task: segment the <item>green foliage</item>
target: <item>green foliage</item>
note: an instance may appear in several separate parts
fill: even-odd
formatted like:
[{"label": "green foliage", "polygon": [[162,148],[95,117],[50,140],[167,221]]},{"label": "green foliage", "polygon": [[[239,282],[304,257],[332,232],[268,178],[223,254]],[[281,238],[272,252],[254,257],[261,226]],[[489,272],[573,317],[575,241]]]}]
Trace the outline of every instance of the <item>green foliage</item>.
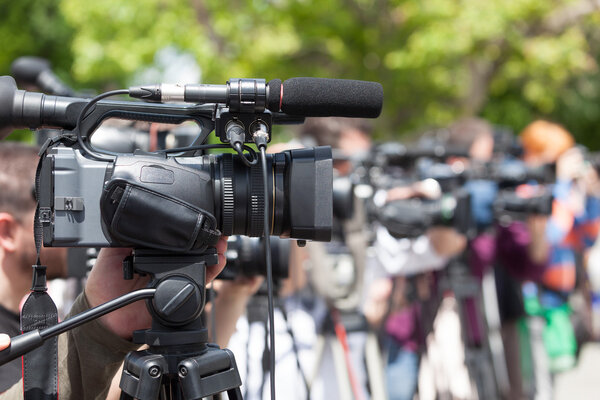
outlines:
[{"label": "green foliage", "polygon": [[600,13],[586,6],[587,0],[388,0],[163,0],[82,2],[77,0],[60,0],[58,8],[50,1],[29,0],[0,5],[4,21],[0,26],[0,37],[12,35],[6,52],[0,55],[0,67],[2,71],[21,50],[51,58],[63,76],[68,75],[81,87],[109,88],[127,85],[134,75],[153,62],[155,53],[170,45],[194,55],[202,71],[202,82],[223,83],[230,77],[288,78],[295,76],[312,76],[375,80],[384,84],[385,110],[378,122],[378,134],[388,138],[434,126],[444,125],[461,116],[479,115],[518,131],[535,118],[549,118],[562,123],[582,141],[594,148],[600,148],[595,129],[600,121],[598,63],[600,56]]},{"label": "green foliage", "polygon": [[71,42],[74,32],[56,6],[56,0],[0,0],[0,74],[5,75],[10,73],[10,65],[15,58],[25,55],[35,55],[46,58],[59,70],[62,77],[69,81],[69,70],[72,63]]}]

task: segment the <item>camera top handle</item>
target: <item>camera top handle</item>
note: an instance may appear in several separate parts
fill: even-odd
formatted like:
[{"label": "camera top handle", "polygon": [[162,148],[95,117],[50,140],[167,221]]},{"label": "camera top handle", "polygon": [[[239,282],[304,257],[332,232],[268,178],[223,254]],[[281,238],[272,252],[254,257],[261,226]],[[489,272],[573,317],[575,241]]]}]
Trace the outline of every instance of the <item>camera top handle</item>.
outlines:
[{"label": "camera top handle", "polygon": [[[14,79],[9,76],[0,76],[0,140],[7,136],[12,130],[25,128],[36,129],[43,127],[52,127],[73,130],[77,124],[77,118],[84,107],[89,103],[89,99],[45,95],[41,93],[18,90]],[[85,137],[87,132],[93,132],[104,119],[111,118],[117,118],[161,123],[178,124],[188,120],[196,122],[201,128],[204,134],[208,134],[214,127],[214,121],[217,116],[217,104],[196,104],[190,105],[149,103],[134,101],[100,101],[94,105],[84,118],[80,130]],[[289,116],[283,113],[274,113],[265,111],[271,118],[273,124],[302,123],[305,119],[300,116]],[[226,135],[216,132],[218,136],[223,137]]]}]

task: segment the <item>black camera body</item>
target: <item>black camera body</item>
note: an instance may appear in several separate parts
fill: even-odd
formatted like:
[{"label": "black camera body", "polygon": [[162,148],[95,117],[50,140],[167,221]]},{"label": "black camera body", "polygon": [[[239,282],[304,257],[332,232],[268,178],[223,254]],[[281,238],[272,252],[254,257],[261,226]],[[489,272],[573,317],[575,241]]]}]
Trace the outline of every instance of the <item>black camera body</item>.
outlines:
[{"label": "black camera body", "polygon": [[[234,235],[261,236],[264,228],[264,197],[259,165],[248,167],[243,164],[238,155],[224,154],[193,157],[170,157],[158,154],[126,154],[117,156],[112,163],[88,158],[78,149],[60,145],[50,149],[42,161],[40,190],[38,194],[45,245],[67,247],[139,247],[181,252],[197,250],[201,251],[221,234]],[[320,148],[292,150],[269,156],[267,160],[270,175],[268,192],[274,201],[269,202],[273,235],[312,240],[329,240],[331,229],[332,166],[330,148]]]},{"label": "black camera body", "polygon": [[[221,279],[230,280],[240,276],[252,277],[253,276],[267,276],[265,261],[265,249],[263,243],[265,238],[248,237],[239,235],[235,235],[228,238],[228,248],[226,253],[227,263],[224,269],[216,278]],[[277,237],[270,237],[271,244],[270,248],[271,252],[273,278],[276,283],[289,277],[290,240]]]},{"label": "black camera body", "polygon": [[457,189],[451,193],[444,194],[440,199],[432,200],[415,199],[399,200],[393,201],[378,209],[375,219],[383,225],[391,235],[397,238],[414,238],[426,233],[429,228],[437,226],[451,227],[468,236],[473,225],[470,208],[470,195],[464,190]]},{"label": "black camera body", "polygon": [[505,189],[500,191],[496,199],[493,204],[494,215],[497,219],[502,220],[508,218],[512,220],[522,220],[531,215],[541,215],[550,216],[552,213],[553,199],[553,194],[547,191],[532,197],[521,197],[518,192]]}]

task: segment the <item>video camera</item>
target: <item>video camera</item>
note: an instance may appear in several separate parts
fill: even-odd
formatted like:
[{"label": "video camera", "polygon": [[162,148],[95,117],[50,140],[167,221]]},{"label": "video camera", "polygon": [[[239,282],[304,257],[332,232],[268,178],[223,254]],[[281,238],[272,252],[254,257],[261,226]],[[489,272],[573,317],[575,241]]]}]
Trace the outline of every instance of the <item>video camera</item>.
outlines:
[{"label": "video camera", "polygon": [[[381,108],[382,86],[371,82],[351,81],[310,78],[293,78],[284,82],[276,81],[232,79],[225,85],[169,85],[131,88],[128,94],[152,101],[185,101],[203,104],[187,105],[161,104],[120,101],[101,101],[93,104],[87,99],[50,96],[18,90],[11,77],[1,77],[0,84],[0,128],[4,131],[19,127],[39,128],[46,125],[73,131],[78,139],[53,141],[44,149],[39,186],[40,217],[46,246],[87,247],[130,246],[181,252],[204,249],[207,244],[214,244],[220,233],[260,236],[263,230],[264,197],[259,165],[252,150],[242,155],[242,147],[262,132],[269,141],[272,123],[300,123],[307,115],[377,116]],[[331,153],[328,148],[319,148],[291,150],[267,156],[271,223],[270,234],[310,240],[329,240],[331,227],[331,196],[332,190]],[[213,128],[223,143],[229,143],[239,154],[194,156],[193,147],[180,149],[174,157],[168,152],[117,154],[91,148],[89,142],[92,132],[105,118],[111,118],[171,123],[193,120],[200,126],[202,137],[196,141],[202,143]],[[360,90],[367,96],[359,101],[340,95],[350,87]],[[326,91],[330,97],[314,97]]]},{"label": "video camera", "polygon": [[[265,252],[263,244],[264,238],[247,237],[239,235],[228,238],[228,248],[226,254],[227,262],[226,266],[223,270],[217,277],[217,279],[234,279],[239,276],[267,276],[264,262],[265,258]],[[289,274],[290,240],[277,237],[271,237],[271,252],[273,276],[274,281],[278,281],[287,278]]]},{"label": "video camera", "polygon": [[454,192],[445,194],[439,199],[431,200],[417,199],[397,200],[386,204],[377,211],[375,217],[388,231],[391,235],[397,238],[413,238],[425,234],[428,229],[434,226],[444,226],[451,227],[464,234],[468,234],[472,227],[470,205],[470,194],[464,190],[455,190]]}]

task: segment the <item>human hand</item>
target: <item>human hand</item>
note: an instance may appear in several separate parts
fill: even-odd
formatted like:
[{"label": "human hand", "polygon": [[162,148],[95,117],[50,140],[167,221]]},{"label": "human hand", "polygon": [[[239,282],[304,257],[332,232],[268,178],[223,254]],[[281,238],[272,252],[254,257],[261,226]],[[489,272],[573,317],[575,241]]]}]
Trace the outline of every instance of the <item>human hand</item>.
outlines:
[{"label": "human hand", "polygon": [[389,298],[392,294],[393,284],[390,279],[385,278],[374,281],[370,286],[368,291],[368,295],[363,308],[363,313],[371,326],[375,328],[379,328],[383,322],[383,320],[389,309]]},{"label": "human hand", "polygon": [[231,337],[236,329],[236,324],[238,319],[244,312],[251,296],[257,291],[264,280],[264,277],[260,276],[249,277],[239,276],[236,279],[227,281],[223,280],[217,280],[212,283],[213,287],[217,293],[214,303],[207,305],[206,311],[212,313],[216,311],[214,318],[209,318],[209,326],[214,320],[216,327],[216,337],[210,338],[221,347],[226,347]]},{"label": "human hand", "polygon": [[579,148],[575,147],[566,151],[560,155],[556,162],[556,175],[559,180],[571,181],[580,177],[584,169],[584,157],[582,152]]},{"label": "human hand", "polygon": [[466,236],[460,233],[455,229],[451,227],[435,226],[428,229],[427,234],[428,237],[432,246],[438,255],[444,257],[453,257],[463,252],[466,248],[467,244],[467,240]]},{"label": "human hand", "polygon": [[417,195],[415,191],[411,186],[399,186],[391,189],[387,191],[386,202],[390,202],[398,200],[403,200],[411,198]]},{"label": "human hand", "polygon": [[254,294],[259,289],[265,278],[259,275],[250,277],[246,276],[239,276],[232,280],[220,280],[213,282],[213,287],[219,296],[226,296],[230,299],[242,300],[246,300]]},{"label": "human hand", "polygon": [[389,202],[397,200],[403,200],[415,197],[418,197],[428,199],[435,199],[441,197],[441,188],[438,182],[432,179],[427,179],[415,182],[407,186],[397,186],[387,191],[386,202]]},{"label": "human hand", "polygon": [[11,342],[11,341],[10,337],[6,334],[0,334],[0,351],[1,351],[9,347]]},{"label": "human hand", "polygon": [[[135,274],[132,280],[123,280],[122,263],[123,259],[131,254],[131,249],[123,248],[105,248],[100,251],[98,259],[88,278],[85,289],[88,302],[91,307],[95,307],[108,301],[125,294],[146,287],[149,281],[149,277]],[[100,321],[110,330],[122,338],[130,339],[134,330],[145,329],[151,327],[151,318],[144,301],[138,301],[101,317]],[[222,237],[217,244],[218,264],[206,267],[206,282],[212,281],[221,271],[226,264],[225,252],[227,248],[227,237]]]}]

